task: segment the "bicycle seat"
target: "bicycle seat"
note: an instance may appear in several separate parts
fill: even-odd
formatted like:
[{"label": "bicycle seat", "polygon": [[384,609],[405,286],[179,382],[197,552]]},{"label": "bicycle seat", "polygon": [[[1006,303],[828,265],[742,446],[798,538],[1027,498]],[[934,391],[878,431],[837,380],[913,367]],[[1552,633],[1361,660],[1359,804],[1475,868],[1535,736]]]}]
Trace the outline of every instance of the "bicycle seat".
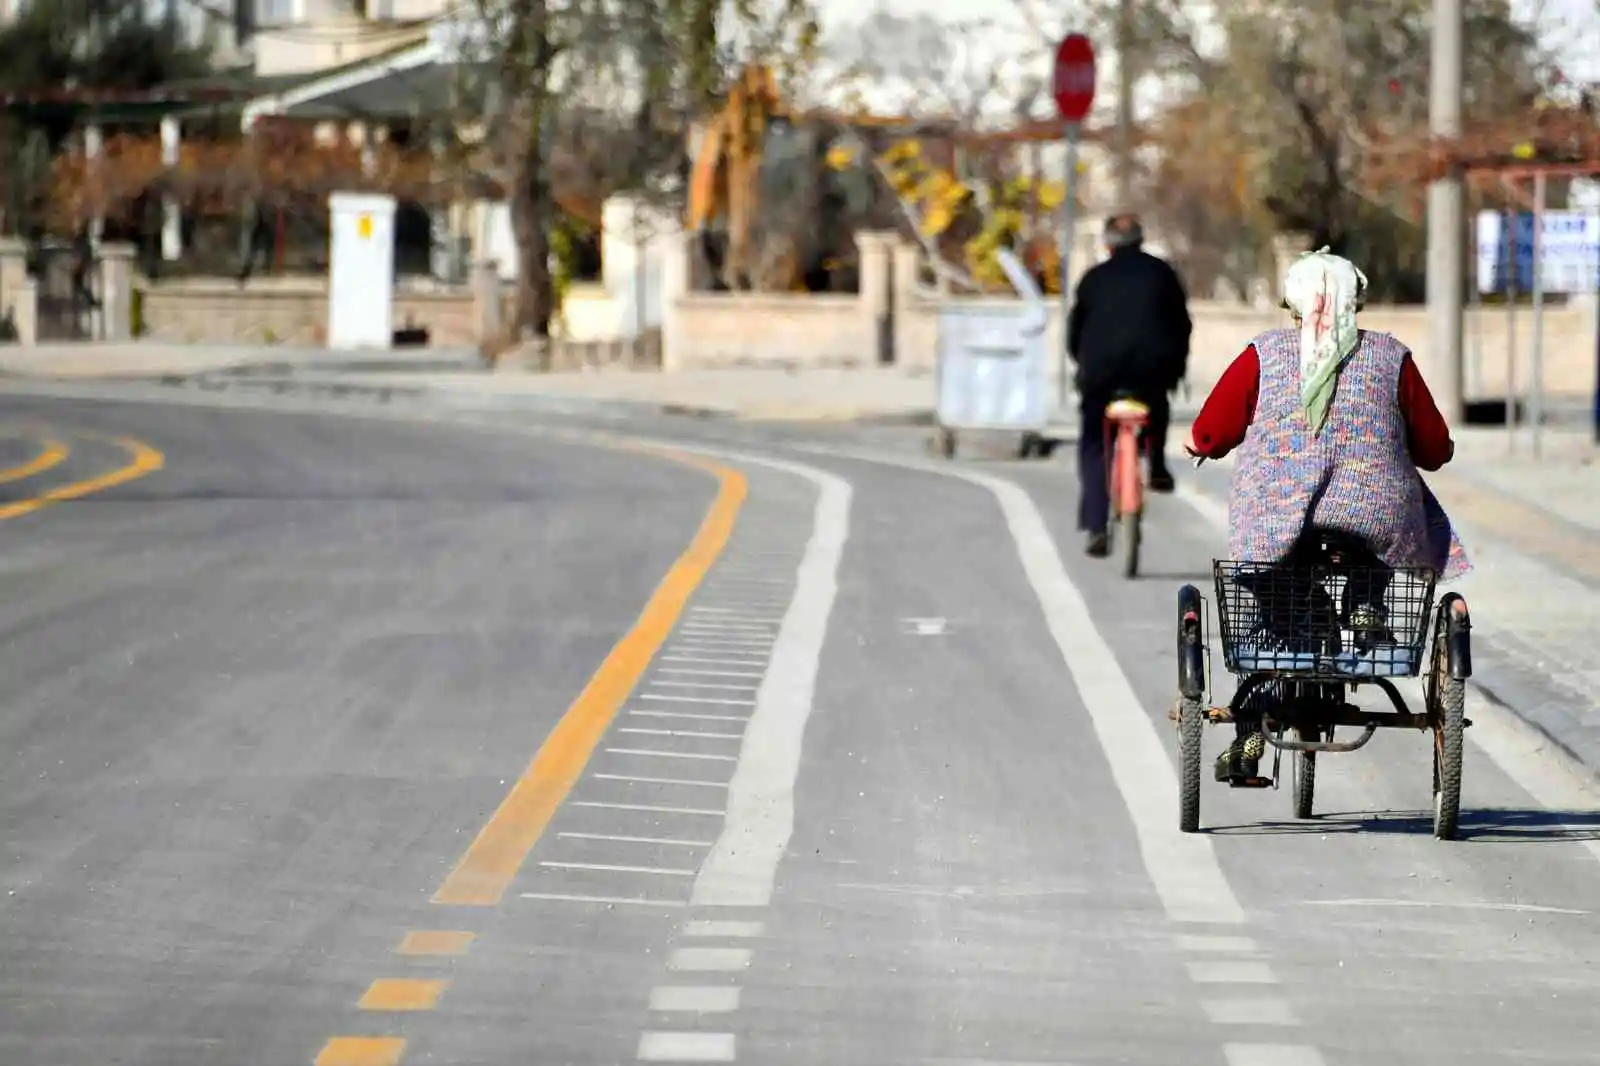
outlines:
[{"label": "bicycle seat", "polygon": [[1130,397],[1123,397],[1114,400],[1105,408],[1105,416],[1114,420],[1138,420],[1148,418],[1150,411],[1148,405]]}]

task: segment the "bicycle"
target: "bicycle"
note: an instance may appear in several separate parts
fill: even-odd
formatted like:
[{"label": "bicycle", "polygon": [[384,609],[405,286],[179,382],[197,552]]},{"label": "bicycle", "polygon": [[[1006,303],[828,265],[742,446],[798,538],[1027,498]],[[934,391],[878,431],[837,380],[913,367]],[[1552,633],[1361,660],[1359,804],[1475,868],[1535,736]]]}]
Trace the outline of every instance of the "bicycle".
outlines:
[{"label": "bicycle", "polygon": [[[1204,725],[1234,723],[1237,737],[1217,763],[1216,779],[1236,788],[1277,788],[1282,752],[1292,753],[1292,805],[1296,818],[1313,817],[1316,754],[1354,751],[1364,746],[1380,727],[1432,732],[1433,835],[1442,840],[1454,840],[1458,831],[1465,731],[1472,723],[1464,715],[1465,681],[1471,676],[1470,617],[1465,599],[1449,592],[1434,605],[1435,572],[1425,568],[1389,568],[1374,559],[1364,543],[1343,533],[1314,529],[1295,560],[1272,564],[1215,559],[1213,568],[1225,669],[1240,679],[1227,707],[1209,705],[1204,600],[1195,584],[1181,587],[1178,598],[1179,699],[1169,717],[1177,723],[1179,738],[1179,829],[1188,834],[1199,830]],[[1393,710],[1369,711],[1344,700],[1344,691],[1366,685],[1381,688]],[[1393,679],[1418,677],[1426,670],[1421,713],[1410,710]],[[1260,774],[1258,762],[1268,744],[1276,749],[1270,774]],[[1363,729],[1354,740],[1335,741],[1338,726]]]},{"label": "bicycle", "polygon": [[1144,451],[1143,432],[1149,421],[1150,408],[1129,394],[1123,393],[1116,396],[1105,409],[1104,432],[1106,436],[1108,461],[1107,482],[1110,499],[1111,523],[1106,532],[1114,548],[1120,541],[1125,577],[1132,578],[1138,574],[1144,487],[1141,459]]}]

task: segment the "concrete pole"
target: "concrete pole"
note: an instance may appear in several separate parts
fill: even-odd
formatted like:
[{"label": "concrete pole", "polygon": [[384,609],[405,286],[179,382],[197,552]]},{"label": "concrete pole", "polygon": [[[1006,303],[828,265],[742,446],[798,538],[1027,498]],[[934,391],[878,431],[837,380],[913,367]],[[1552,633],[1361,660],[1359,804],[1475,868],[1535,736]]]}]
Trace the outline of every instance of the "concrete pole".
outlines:
[{"label": "concrete pole", "polygon": [[1115,157],[1115,211],[1132,210],[1132,137],[1134,70],[1131,55],[1133,48],[1132,15],[1132,0],[1119,0],[1116,27],[1116,44],[1118,73]]},{"label": "concrete pole", "polygon": [[[1443,413],[1453,422],[1464,417],[1462,371],[1464,243],[1463,184],[1459,173],[1451,173],[1430,184],[1428,195],[1427,268],[1427,298],[1432,385]],[[1454,139],[1461,135],[1463,68],[1463,0],[1433,0],[1432,59],[1430,75],[1430,132],[1436,137]]]}]

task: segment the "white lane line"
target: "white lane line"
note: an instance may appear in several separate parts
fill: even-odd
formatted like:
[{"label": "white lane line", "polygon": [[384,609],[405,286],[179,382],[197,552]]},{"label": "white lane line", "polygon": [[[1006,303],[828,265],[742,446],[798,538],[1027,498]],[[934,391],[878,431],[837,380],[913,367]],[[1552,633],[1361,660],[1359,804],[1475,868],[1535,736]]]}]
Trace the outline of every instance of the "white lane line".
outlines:
[{"label": "white lane line", "polygon": [[818,486],[812,530],[794,580],[796,593],[784,616],[766,673],[760,687],[730,787],[727,816],[718,841],[701,866],[691,897],[695,906],[765,906],[772,901],[777,870],[794,830],[794,790],[798,777],[806,724],[811,714],[819,664],[838,585],[838,573],[849,531],[852,488],[844,479],[810,466],[764,459],[765,464],[799,475]]},{"label": "white lane line", "polygon": [[741,989],[737,987],[705,986],[660,986],[650,992],[649,1010],[657,1012],[721,1013],[735,1012],[739,1006]]},{"label": "white lane line", "polygon": [[705,670],[690,668],[657,668],[656,673],[663,674],[742,678],[759,680],[763,675],[759,672],[715,670]]},{"label": "white lane line", "polygon": [[733,1033],[647,1031],[641,1034],[637,1052],[638,1060],[646,1062],[701,1063],[734,1062],[736,1057],[736,1041]]},{"label": "white lane line", "polygon": [[724,722],[738,722],[743,723],[749,720],[746,716],[646,710],[640,709],[627,712],[629,716],[683,720],[711,721]]},{"label": "white lane line", "polygon": [[613,754],[706,761],[733,762],[737,761],[737,756],[730,755],[666,751],[647,749],[608,747],[604,749],[607,753]]},{"label": "white lane line", "polygon": [[732,651],[739,654],[754,655],[769,651],[773,643],[770,639],[757,640],[716,637],[691,633],[675,637],[673,643],[677,648],[688,649]]},{"label": "white lane line", "polygon": [[727,697],[698,697],[669,694],[641,693],[638,698],[642,699],[659,701],[732,706],[756,706],[756,700]]},{"label": "white lane line", "polygon": [[1252,999],[1203,1000],[1199,1004],[1210,1022],[1219,1025],[1295,1026],[1301,1024],[1290,1004],[1282,999]]},{"label": "white lane line", "polygon": [[612,780],[633,783],[720,788],[728,788],[725,782],[704,781],[685,779],[603,773],[597,773],[590,776],[598,780]]},{"label": "white lane line", "polygon": [[1014,483],[985,474],[847,450],[813,446],[806,449],[959,478],[986,489],[996,498],[1052,635],[1069,670],[1135,828],[1143,863],[1170,919],[1196,923],[1244,924],[1244,911],[1223,872],[1210,837],[1181,833],[1177,821],[1177,777],[1166,750],[1176,742],[1172,728],[1161,734],[1096,625],[1085,600],[1068,575],[1053,537],[1029,494]]},{"label": "white lane line", "polygon": [[670,955],[667,962],[668,969],[679,972],[736,972],[748,969],[754,952],[746,948],[704,947],[685,947],[676,949]]},{"label": "white lane line", "polygon": [[615,803],[598,801],[570,801],[568,806],[602,809],[654,813],[722,817],[725,812],[719,809],[686,808],[656,805]]},{"label": "white lane line", "polygon": [[753,692],[760,686],[748,684],[736,684],[721,682],[693,681],[663,680],[658,679],[651,682],[652,686],[695,688],[716,690]]},{"label": "white lane line", "polygon": [[538,863],[542,868],[563,869],[597,872],[635,873],[677,877],[693,877],[696,871],[689,869],[671,868],[647,866],[585,863],[549,860]]},{"label": "white lane line", "polygon": [[658,908],[680,909],[687,905],[684,901],[664,899],[657,900],[627,897],[597,896],[535,892],[521,892],[519,898],[542,901],[580,903],[602,905],[607,907],[622,906],[634,906]]},{"label": "white lane line", "polygon": [[1254,940],[1248,937],[1193,935],[1181,935],[1176,938],[1178,949],[1185,951],[1251,955],[1259,953],[1259,947]]},{"label": "white lane line", "polygon": [[[785,577],[761,576],[752,576],[747,573],[720,573],[721,568],[717,567],[714,571],[706,587],[712,589],[727,585],[737,586],[748,585],[786,585],[791,583],[792,579]],[[764,569],[770,571],[770,567]]]},{"label": "white lane line", "polygon": [[1229,1066],[1323,1066],[1325,1060],[1316,1048],[1303,1045],[1273,1044],[1251,1044],[1231,1043],[1224,1045],[1223,1050]]},{"label": "white lane line", "polygon": [[673,730],[620,727],[616,732],[628,734],[660,736],[691,737],[731,740],[743,740],[743,734],[721,733],[687,730]]},{"label": "white lane line", "polygon": [[[1600,788],[1573,760],[1511,710],[1491,700],[1469,683],[1468,690],[1468,714],[1474,727],[1466,732],[1467,739],[1488,757],[1501,772],[1545,809],[1553,811],[1600,809]],[[1187,481],[1180,481],[1174,494],[1224,534],[1228,530],[1227,504],[1199,490]],[[1574,830],[1572,841],[1583,846],[1600,862],[1600,839]]]},{"label": "white lane line", "polygon": [[661,661],[688,662],[709,665],[740,666],[765,666],[767,660],[759,658],[729,659],[723,658],[711,658],[673,654],[660,655]]},{"label": "white lane line", "polygon": [[733,607],[719,607],[693,606],[688,609],[691,615],[711,615],[713,620],[724,620],[748,619],[753,621],[777,623],[781,621],[781,614],[755,613]]},{"label": "white lane line", "polygon": [[764,935],[765,923],[758,921],[720,920],[691,920],[684,923],[683,933],[687,936],[718,938],[758,938]]},{"label": "white lane line", "polygon": [[1185,965],[1193,982],[1203,984],[1274,984],[1278,981],[1268,964],[1261,962],[1237,961],[1210,961],[1206,962],[1189,962]]},{"label": "white lane line", "polygon": [[1303,901],[1308,905],[1344,907],[1392,907],[1434,909],[1438,908],[1568,915],[1581,916],[1589,914],[1586,910],[1531,904],[1488,901],[1444,901],[1417,899],[1350,898],[1346,899],[1324,899]]},{"label": "white lane line", "polygon": [[775,625],[766,623],[747,623],[728,621],[697,621],[692,619],[683,623],[678,627],[681,632],[697,632],[718,633],[771,635]]},{"label": "white lane line", "polygon": [[667,846],[694,847],[710,847],[713,842],[699,840],[593,833],[570,831],[558,832],[558,837],[609,842],[634,843]]}]

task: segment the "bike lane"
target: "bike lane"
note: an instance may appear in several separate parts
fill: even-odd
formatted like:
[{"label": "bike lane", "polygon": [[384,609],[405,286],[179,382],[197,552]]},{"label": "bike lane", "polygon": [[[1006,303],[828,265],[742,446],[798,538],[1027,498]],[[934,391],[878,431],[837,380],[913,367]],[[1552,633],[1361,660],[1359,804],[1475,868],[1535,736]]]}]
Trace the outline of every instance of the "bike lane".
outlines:
[{"label": "bike lane", "polygon": [[[1190,974],[1206,986],[1205,1011],[1257,1046],[1282,1040],[1281,1062],[1362,1062],[1379,1053],[1396,1063],[1486,1063],[1521,1057],[1576,1061],[1592,1054],[1600,1029],[1592,1010],[1600,948],[1593,898],[1600,875],[1600,797],[1476,699],[1467,713],[1483,721],[1469,735],[1461,842],[1437,843],[1430,834],[1430,748],[1427,736],[1385,731],[1360,752],[1320,759],[1316,820],[1293,821],[1288,790],[1232,792],[1210,781],[1209,763],[1228,742],[1225,729],[1207,730],[1202,825],[1248,918],[1245,933],[1195,942]],[[1072,521],[1076,484],[1058,464],[1020,464],[1010,471],[1038,500],[1095,620],[1161,731],[1175,764],[1176,733],[1166,719],[1176,688],[1175,625],[1177,589],[1191,581],[1211,600],[1210,561],[1225,542],[1226,468],[1186,472],[1179,497],[1152,497],[1145,527],[1144,576],[1131,582],[1121,578],[1114,562],[1087,559]],[[1522,573],[1501,574],[1513,549],[1484,539],[1479,544],[1479,589],[1463,589],[1474,605],[1475,639],[1516,624],[1499,587],[1528,580]],[[1213,677],[1220,703],[1232,691],[1232,679],[1222,672]],[[1543,805],[1517,781],[1539,781]],[[1401,686],[1420,707],[1420,685]]]}]

